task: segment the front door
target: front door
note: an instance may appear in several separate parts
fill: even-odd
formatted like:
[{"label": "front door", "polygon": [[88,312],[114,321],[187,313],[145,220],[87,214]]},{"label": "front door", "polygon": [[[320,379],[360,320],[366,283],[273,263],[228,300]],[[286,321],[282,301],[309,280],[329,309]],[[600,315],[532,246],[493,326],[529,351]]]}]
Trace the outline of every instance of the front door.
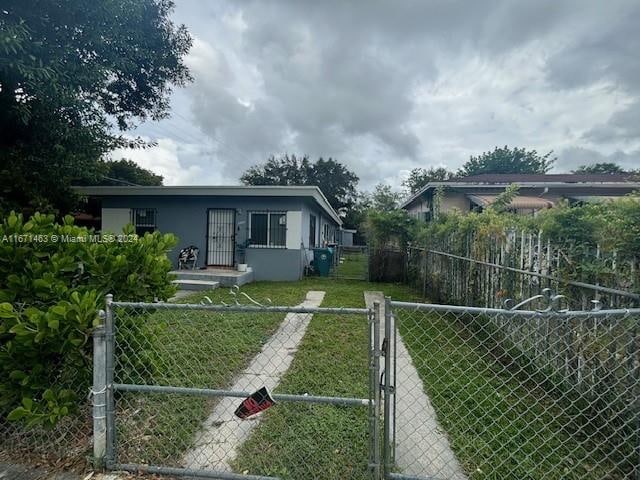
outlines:
[{"label": "front door", "polygon": [[235,209],[208,209],[208,216],[207,239],[207,265],[222,266],[233,266],[235,258]]}]

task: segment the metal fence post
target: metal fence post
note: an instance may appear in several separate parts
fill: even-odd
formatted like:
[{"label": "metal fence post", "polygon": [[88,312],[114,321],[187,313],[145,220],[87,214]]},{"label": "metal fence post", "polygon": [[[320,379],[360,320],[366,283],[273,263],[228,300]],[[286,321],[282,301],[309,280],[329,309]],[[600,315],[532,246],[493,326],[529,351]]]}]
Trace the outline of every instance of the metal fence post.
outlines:
[{"label": "metal fence post", "polygon": [[102,309],[99,313],[100,323],[93,331],[93,385],[91,393],[93,406],[92,414],[93,420],[93,446],[94,468],[99,469],[104,468],[107,440],[106,413],[106,340],[104,322],[106,315]]},{"label": "metal fence post", "polygon": [[378,380],[380,373],[380,358],[381,354],[380,341],[380,302],[374,302],[373,331],[373,360],[374,390],[374,423],[373,427],[374,441],[374,468],[373,475],[376,480],[381,479],[380,458],[380,434],[379,425],[381,409],[380,404],[381,393],[378,384]]},{"label": "metal fence post", "polygon": [[384,456],[384,478],[387,478],[388,474],[391,473],[392,467],[391,452],[392,448],[391,443],[391,404],[390,400],[391,396],[391,371],[392,367],[391,350],[390,346],[392,341],[391,320],[391,313],[390,298],[385,296],[385,322],[384,326],[385,348],[384,389],[385,393],[384,400],[383,448]]},{"label": "metal fence post", "polygon": [[106,359],[105,363],[106,377],[106,403],[106,441],[105,464],[108,469],[112,467],[115,462],[115,406],[113,386],[114,374],[114,344],[115,338],[114,333],[113,310],[112,304],[113,298],[113,294],[107,294],[105,303],[106,307],[105,324],[105,347]]}]

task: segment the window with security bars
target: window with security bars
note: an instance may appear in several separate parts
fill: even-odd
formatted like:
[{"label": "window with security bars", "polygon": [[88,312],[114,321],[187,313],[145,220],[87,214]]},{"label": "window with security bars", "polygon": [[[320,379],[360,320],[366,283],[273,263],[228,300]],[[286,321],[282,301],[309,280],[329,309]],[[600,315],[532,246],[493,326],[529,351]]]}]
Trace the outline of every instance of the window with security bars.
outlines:
[{"label": "window with security bars", "polygon": [[272,248],[286,248],[286,232],[287,228],[286,217],[286,212],[249,212],[249,245],[253,247]]},{"label": "window with security bars", "polygon": [[335,243],[335,228],[330,225],[326,222],[323,226],[323,246],[325,246],[330,243]]},{"label": "window with security bars", "polygon": [[136,234],[141,236],[148,232],[154,232],[157,228],[157,213],[156,209],[150,208],[136,208],[132,210],[132,222],[136,230]]}]

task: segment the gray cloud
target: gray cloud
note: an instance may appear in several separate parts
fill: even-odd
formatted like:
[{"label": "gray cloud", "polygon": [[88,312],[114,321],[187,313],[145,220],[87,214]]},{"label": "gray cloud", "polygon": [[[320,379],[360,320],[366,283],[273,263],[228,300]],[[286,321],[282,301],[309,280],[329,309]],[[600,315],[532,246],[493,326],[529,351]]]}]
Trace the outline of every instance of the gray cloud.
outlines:
[{"label": "gray cloud", "polygon": [[558,169],[567,170],[585,162],[615,159],[628,165],[638,159],[640,145],[640,63],[636,59],[640,46],[640,4],[634,0],[606,2],[576,0],[535,2],[443,0],[421,1],[313,2],[281,1],[177,0],[176,21],[184,22],[197,39],[188,59],[196,82],[175,96],[174,107],[182,116],[139,128],[143,134],[168,137],[175,141],[181,165],[202,167],[197,182],[236,182],[243,169],[276,153],[291,152],[338,158],[357,172],[365,189],[383,180],[396,186],[412,167],[445,166],[455,169],[472,155],[506,144],[559,152]]},{"label": "gray cloud", "polygon": [[635,169],[640,168],[640,149],[631,152],[615,151],[609,154],[604,154],[595,150],[579,147],[571,147],[565,149],[558,154],[558,166],[560,166],[562,171],[570,171],[582,165],[586,165],[594,163],[611,162],[616,163],[626,169]]}]

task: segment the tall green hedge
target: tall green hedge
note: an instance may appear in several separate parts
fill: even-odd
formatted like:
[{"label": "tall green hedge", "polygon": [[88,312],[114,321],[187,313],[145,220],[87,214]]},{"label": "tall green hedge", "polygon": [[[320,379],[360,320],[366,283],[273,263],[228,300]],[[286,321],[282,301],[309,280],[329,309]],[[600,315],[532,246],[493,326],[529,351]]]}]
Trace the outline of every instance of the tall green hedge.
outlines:
[{"label": "tall green hedge", "polygon": [[80,395],[86,394],[91,378],[91,335],[99,309],[104,307],[104,295],[111,292],[118,301],[140,301],[167,300],[175,291],[169,273],[171,265],[166,252],[177,243],[173,235],[156,232],[137,237],[129,225],[121,236],[99,237],[91,230],[73,225],[73,219],[67,215],[61,223],[56,223],[52,215],[35,214],[28,221],[12,212],[0,225],[0,418],[32,424],[52,425],[76,408]]}]

